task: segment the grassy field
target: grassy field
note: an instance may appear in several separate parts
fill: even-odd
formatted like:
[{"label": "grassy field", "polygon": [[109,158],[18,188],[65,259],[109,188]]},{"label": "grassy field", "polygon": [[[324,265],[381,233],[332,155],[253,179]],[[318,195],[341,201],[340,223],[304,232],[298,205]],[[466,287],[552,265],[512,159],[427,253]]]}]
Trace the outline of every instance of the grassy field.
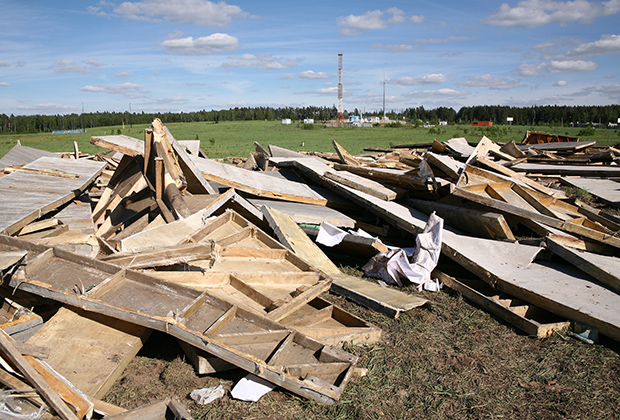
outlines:
[{"label": "grassy field", "polygon": [[[527,130],[539,131],[562,135],[577,136],[582,140],[594,140],[599,144],[615,144],[620,142],[620,132],[616,130],[599,129],[587,131],[581,128],[538,126],[534,127],[520,126],[475,127],[459,125],[429,128],[408,126],[394,127],[344,128],[328,127],[320,123],[309,127],[302,124],[283,125],[278,121],[240,121],[242,122],[200,123],[176,123],[167,125],[177,140],[200,140],[203,148],[211,158],[223,158],[231,156],[245,157],[254,150],[253,141],[259,142],[265,147],[270,144],[300,151],[333,151],[331,140],[336,140],[352,154],[362,153],[365,147],[385,148],[396,145],[431,142],[435,139],[441,142],[456,137],[464,137],[471,142],[477,142],[484,135],[496,142],[521,141]],[[50,133],[30,134],[0,134],[0,156],[2,156],[20,140],[22,145],[55,152],[73,152],[73,142],[77,140],[80,151],[87,153],[96,153],[103,150],[89,143],[91,136],[122,134],[142,139],[145,126],[135,126],[131,128],[118,126],[114,127],[100,127],[88,129],[88,133],[55,135]]]}]

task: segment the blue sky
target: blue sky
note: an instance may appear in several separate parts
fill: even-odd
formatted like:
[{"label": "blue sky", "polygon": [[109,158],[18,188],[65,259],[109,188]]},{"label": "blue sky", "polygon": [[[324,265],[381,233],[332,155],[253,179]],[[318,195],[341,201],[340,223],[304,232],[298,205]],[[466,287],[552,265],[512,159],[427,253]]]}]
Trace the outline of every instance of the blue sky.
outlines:
[{"label": "blue sky", "polygon": [[346,110],[380,111],[385,81],[386,110],[423,106],[427,108],[484,105],[530,106],[535,105],[603,105],[620,103],[620,0],[598,1],[579,0],[467,1],[396,1],[388,2],[364,1],[231,1],[212,2],[204,0],[81,1],[0,1],[0,113],[20,115],[91,112],[131,110],[135,112],[174,112],[262,106],[336,106],[337,98],[338,52],[343,54],[344,105]]}]

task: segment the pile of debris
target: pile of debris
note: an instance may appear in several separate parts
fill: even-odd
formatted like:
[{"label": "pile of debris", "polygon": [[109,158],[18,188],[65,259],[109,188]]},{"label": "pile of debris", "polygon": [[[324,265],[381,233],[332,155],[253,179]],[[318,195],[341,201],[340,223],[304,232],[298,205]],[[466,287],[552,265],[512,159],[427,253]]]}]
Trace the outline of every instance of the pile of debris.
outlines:
[{"label": "pile of debris", "polygon": [[[561,183],[590,191],[604,202],[617,207],[618,149],[577,141],[528,142],[499,145],[485,137],[474,146],[459,138],[427,145],[405,145],[353,157],[334,141],[335,153],[301,153],[270,145],[230,164],[208,159],[196,141],[177,141],[158,119],[141,140],[121,135],[93,137],[90,142],[108,150],[90,157],[76,151],[63,157],[18,145],[0,160],[5,175],[0,178],[0,263],[4,321],[0,335],[0,351],[4,360],[0,380],[8,389],[21,390],[3,399],[19,401],[37,419],[46,405],[63,419],[90,418],[94,415],[119,418],[191,418],[181,403],[169,400],[128,412],[100,401],[154,329],[176,338],[200,375],[241,368],[250,374],[234,387],[230,394],[253,400],[276,386],[325,404],[335,404],[349,381],[363,370],[356,367],[357,357],[341,348],[344,342],[362,346],[381,340],[381,330],[326,300],[322,294],[332,292],[391,317],[425,304],[428,300],[384,285],[414,283],[422,290],[437,290],[446,285],[529,334],[541,338],[575,323],[587,332],[576,331],[579,338],[592,341],[598,333],[620,341],[620,272],[618,260],[620,221],[614,215],[580,202],[571,202],[561,190],[552,188]],[[366,274],[383,279],[379,283],[344,274],[325,252],[367,259]],[[207,401],[224,391],[209,389],[195,398]],[[17,411],[15,403],[4,403],[0,410]],[[20,393],[33,386],[37,393]]]}]

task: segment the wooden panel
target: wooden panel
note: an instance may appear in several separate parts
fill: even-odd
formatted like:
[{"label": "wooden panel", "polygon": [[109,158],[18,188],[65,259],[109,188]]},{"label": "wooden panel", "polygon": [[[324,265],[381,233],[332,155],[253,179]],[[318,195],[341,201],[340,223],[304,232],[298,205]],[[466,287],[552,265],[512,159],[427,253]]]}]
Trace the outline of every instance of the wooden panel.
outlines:
[{"label": "wooden panel", "polygon": [[102,398],[142,346],[149,332],[146,328],[96,314],[89,314],[76,309],[61,308],[43,327],[29,339],[27,343],[50,348],[50,354],[46,361],[58,372],[66,378],[75,386],[88,395],[97,398]]},{"label": "wooden panel", "polygon": [[59,177],[42,173],[15,172],[0,178],[0,221],[0,232],[6,234],[13,234],[30,222],[78,196],[103,170],[106,164],[99,162],[42,157],[24,167],[39,171],[54,170],[79,176],[74,178]]}]

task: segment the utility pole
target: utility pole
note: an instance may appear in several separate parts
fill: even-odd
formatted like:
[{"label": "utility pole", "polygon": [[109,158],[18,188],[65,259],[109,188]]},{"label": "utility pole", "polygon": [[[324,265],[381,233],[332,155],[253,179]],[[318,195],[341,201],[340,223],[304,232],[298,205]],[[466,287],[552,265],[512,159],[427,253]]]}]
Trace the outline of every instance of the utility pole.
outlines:
[{"label": "utility pole", "polygon": [[344,126],[344,117],[343,94],[343,54],[339,52],[338,57],[338,91],[337,114],[337,126]]}]

